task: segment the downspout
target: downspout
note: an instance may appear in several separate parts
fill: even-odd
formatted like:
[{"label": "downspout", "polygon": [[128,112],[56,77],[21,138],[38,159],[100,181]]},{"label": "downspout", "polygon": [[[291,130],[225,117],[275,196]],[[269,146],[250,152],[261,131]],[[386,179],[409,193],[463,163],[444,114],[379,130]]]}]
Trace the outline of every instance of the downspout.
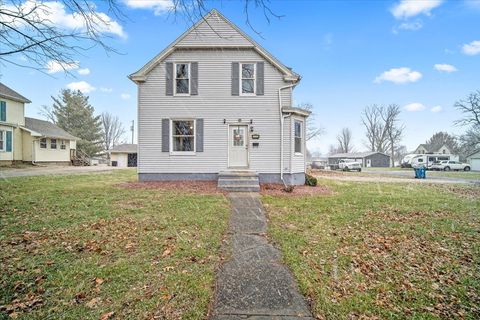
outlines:
[{"label": "downspout", "polygon": [[278,90],[279,113],[280,117],[280,177],[282,182],[286,187],[286,184],[283,177],[283,165],[284,161],[283,157],[284,151],[284,119],[291,115],[286,115],[285,118],[282,112],[282,102],[281,91],[288,88],[293,88],[296,84],[294,83],[289,85],[281,87]]},{"label": "downspout", "polygon": [[38,139],[32,139],[32,159],[31,161],[32,165],[36,165],[35,160],[36,156],[35,149],[35,142],[40,140]]}]

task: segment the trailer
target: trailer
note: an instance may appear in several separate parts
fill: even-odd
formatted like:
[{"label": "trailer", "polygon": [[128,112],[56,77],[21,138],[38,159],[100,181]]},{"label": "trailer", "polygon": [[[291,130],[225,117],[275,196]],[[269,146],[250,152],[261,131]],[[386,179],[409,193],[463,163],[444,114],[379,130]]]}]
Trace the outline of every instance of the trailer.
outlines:
[{"label": "trailer", "polygon": [[458,155],[448,154],[417,154],[410,158],[410,160],[408,163],[410,167],[416,167],[423,166],[427,169],[428,169],[435,163],[441,161],[449,161],[447,160],[455,161],[459,161],[459,157]]}]

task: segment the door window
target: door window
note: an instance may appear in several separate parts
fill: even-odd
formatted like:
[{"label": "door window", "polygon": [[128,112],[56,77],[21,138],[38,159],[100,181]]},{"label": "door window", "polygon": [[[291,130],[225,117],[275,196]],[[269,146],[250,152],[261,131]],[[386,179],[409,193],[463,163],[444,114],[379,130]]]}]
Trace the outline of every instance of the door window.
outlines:
[{"label": "door window", "polygon": [[245,133],[244,128],[235,128],[237,129],[233,129],[233,146],[240,146],[240,147],[245,145]]}]

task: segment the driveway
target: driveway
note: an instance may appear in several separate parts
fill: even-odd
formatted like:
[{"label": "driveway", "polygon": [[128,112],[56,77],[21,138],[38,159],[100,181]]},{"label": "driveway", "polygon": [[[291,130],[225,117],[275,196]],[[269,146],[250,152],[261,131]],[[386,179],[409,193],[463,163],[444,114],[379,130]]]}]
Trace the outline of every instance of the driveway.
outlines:
[{"label": "driveway", "polygon": [[115,170],[123,169],[125,168],[111,167],[106,165],[90,166],[46,166],[39,165],[35,166],[27,166],[19,168],[11,167],[0,167],[0,179],[4,179],[16,177],[40,176],[43,175],[70,175],[74,174],[97,173],[106,173],[111,172]]}]

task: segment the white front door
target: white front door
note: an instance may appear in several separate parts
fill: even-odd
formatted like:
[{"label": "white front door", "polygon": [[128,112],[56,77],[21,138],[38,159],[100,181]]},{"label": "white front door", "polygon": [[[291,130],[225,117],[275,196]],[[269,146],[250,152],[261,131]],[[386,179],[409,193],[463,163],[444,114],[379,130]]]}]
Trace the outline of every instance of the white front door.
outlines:
[{"label": "white front door", "polygon": [[248,167],[248,125],[229,125],[229,167],[241,167],[245,168]]}]

